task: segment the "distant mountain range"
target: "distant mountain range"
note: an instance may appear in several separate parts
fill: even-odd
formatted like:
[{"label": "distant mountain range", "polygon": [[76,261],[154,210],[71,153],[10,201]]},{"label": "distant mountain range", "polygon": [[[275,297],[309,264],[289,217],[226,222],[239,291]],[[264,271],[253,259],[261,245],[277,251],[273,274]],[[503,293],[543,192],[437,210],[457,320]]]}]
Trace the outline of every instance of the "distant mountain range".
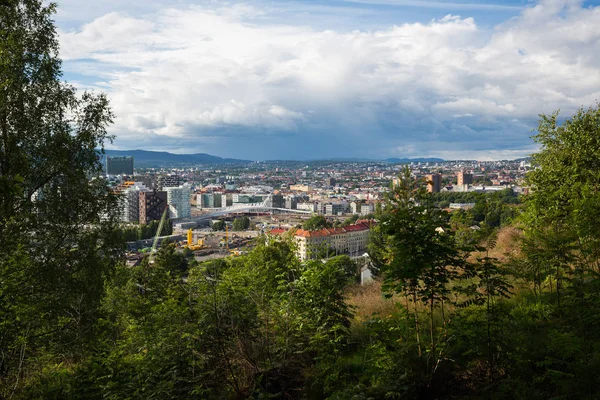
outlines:
[{"label": "distant mountain range", "polygon": [[405,158],[389,158],[382,161],[384,161],[390,163],[397,164],[401,164],[415,162],[443,162],[446,160],[439,158],[411,158],[413,159]]},{"label": "distant mountain range", "polygon": [[[134,156],[134,163],[136,168],[158,168],[168,166],[210,165],[250,163],[254,161],[229,158],[223,158],[204,153],[188,154],[176,154],[167,152],[163,152],[140,150],[105,150],[107,156]],[[361,158],[332,158],[330,159],[317,159],[303,162],[384,162],[394,164],[398,164],[414,162],[442,162],[445,160],[438,158],[390,158],[382,160]],[[272,160],[267,162],[293,162],[296,160]]]},{"label": "distant mountain range", "polygon": [[203,153],[189,154],[175,154],[167,152],[161,152],[141,150],[105,150],[107,156],[134,156],[134,164],[136,168],[153,168],[166,166],[183,165],[200,165],[231,164],[248,163],[252,161],[248,160],[243,160],[228,158],[223,158]]},{"label": "distant mountain range", "polygon": [[399,158],[377,159],[363,158],[347,157],[342,158],[337,158],[317,159],[309,160],[307,161],[320,162],[374,162],[379,163],[383,162],[395,164],[401,164],[415,162],[444,162],[445,160],[438,158]]}]

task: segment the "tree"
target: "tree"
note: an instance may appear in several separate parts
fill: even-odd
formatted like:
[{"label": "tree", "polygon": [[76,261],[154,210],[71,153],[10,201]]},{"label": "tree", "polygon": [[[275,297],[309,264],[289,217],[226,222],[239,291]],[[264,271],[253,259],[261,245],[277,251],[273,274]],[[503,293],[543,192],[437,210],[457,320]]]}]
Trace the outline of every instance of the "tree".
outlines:
[{"label": "tree", "polygon": [[562,125],[558,125],[558,112],[548,115],[540,115],[540,122],[534,140],[541,145],[541,151],[532,157],[532,163],[539,167],[527,174],[527,181],[533,189],[526,199],[526,213],[525,218],[531,230],[538,230],[543,233],[551,230],[553,236],[568,237],[567,231],[573,233],[574,244],[580,249],[585,266],[600,272],[600,234],[595,217],[600,216],[600,165],[597,161],[600,157],[600,104],[596,108],[582,109],[578,110],[573,117],[564,121]]},{"label": "tree", "polygon": [[350,217],[344,220],[342,224],[342,226],[346,226],[354,224],[359,218],[359,214],[355,214]]},{"label": "tree", "polygon": [[405,168],[398,183],[385,199],[386,203],[377,217],[380,222],[376,230],[371,247],[371,257],[381,267],[384,274],[384,289],[388,292],[404,295],[412,300],[417,345],[421,356],[420,322],[417,308],[420,303],[425,304],[428,310],[430,343],[427,350],[427,362],[430,374],[436,370],[441,359],[441,352],[438,346],[438,334],[435,322],[435,311],[438,305],[445,325],[444,304],[448,299],[449,290],[448,285],[453,278],[457,276],[465,264],[463,253],[456,243],[449,225],[447,213],[435,206],[433,196],[425,191],[424,187],[412,177],[409,169]]},{"label": "tree", "polygon": [[213,231],[221,231],[225,229],[225,222],[221,220],[218,221],[213,223],[212,226]]},{"label": "tree", "polygon": [[334,353],[339,351],[347,337],[350,324],[351,311],[345,302],[343,290],[350,280],[345,270],[336,262],[328,262],[324,264],[319,261],[310,261],[300,277],[294,284],[293,294],[296,298],[294,305],[296,312],[304,317],[304,325],[308,328],[310,335],[310,344],[315,351],[326,355],[330,352]]},{"label": "tree", "polygon": [[497,259],[489,256],[489,251],[495,247],[497,242],[497,230],[488,236],[485,256],[476,258],[476,262],[465,264],[463,277],[469,284],[464,287],[457,286],[457,292],[464,294],[466,299],[465,304],[485,305],[485,329],[488,375],[489,381],[493,386],[502,346],[503,337],[502,330],[502,319],[498,309],[499,300],[510,297],[512,287],[507,276],[508,271],[500,266]]},{"label": "tree", "polygon": [[331,227],[331,225],[324,216],[318,215],[314,215],[304,222],[303,227],[306,230],[312,231],[321,229]]},{"label": "tree", "polygon": [[242,217],[238,218],[236,218],[233,222],[233,230],[236,231],[243,231],[247,230],[250,226],[250,221],[249,217],[245,216]]},{"label": "tree", "polygon": [[32,360],[36,353],[47,351],[54,356],[68,359],[85,352],[85,342],[91,338],[92,329],[103,288],[103,279],[110,271],[121,251],[120,239],[113,229],[115,198],[100,175],[101,168],[100,157],[105,141],[112,140],[106,130],[113,117],[105,95],[86,93],[79,97],[73,87],[61,81],[61,61],[58,57],[58,40],[51,17],[57,7],[53,4],[45,6],[39,0],[6,0],[0,6],[0,282],[0,346],[2,353],[0,360],[0,397],[10,397],[23,386],[25,369],[39,367]]}]

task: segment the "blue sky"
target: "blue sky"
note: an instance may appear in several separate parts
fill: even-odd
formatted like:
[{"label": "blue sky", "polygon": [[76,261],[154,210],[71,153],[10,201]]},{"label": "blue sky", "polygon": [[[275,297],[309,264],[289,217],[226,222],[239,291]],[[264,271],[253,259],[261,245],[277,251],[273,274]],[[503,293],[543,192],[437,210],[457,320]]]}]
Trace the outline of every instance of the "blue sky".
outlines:
[{"label": "blue sky", "polygon": [[101,1],[63,0],[57,16],[66,79],[80,88],[107,92],[117,118],[110,130],[118,137],[111,148],[161,150],[181,153],[204,152],[220,156],[253,159],[306,159],[336,157],[360,157],[377,158],[433,156],[449,159],[464,158],[489,159],[516,158],[536,151],[530,138],[539,114],[560,109],[565,116],[579,108],[593,106],[600,98],[600,9],[597,2],[546,0],[539,2],[502,1],[339,0],[333,1],[225,1],[107,0]]}]

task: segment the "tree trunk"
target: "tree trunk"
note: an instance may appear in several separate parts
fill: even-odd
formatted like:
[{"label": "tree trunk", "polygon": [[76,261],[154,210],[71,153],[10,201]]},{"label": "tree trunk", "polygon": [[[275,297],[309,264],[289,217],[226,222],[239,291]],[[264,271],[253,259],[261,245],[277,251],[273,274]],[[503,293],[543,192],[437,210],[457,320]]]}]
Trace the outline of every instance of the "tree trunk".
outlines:
[{"label": "tree trunk", "polygon": [[420,340],[420,334],[419,329],[420,331],[419,318],[417,309],[417,305],[416,292],[414,288],[413,289],[412,294],[413,298],[414,316],[415,321],[416,339],[417,344],[418,348],[418,354],[420,358],[422,356],[422,352]]}]

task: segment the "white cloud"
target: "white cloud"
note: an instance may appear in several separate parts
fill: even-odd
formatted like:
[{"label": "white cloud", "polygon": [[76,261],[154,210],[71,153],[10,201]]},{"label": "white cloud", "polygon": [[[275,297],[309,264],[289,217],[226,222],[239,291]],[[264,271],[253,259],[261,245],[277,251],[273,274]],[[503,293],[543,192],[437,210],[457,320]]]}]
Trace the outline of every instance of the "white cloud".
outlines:
[{"label": "white cloud", "polygon": [[61,33],[61,50],[67,69],[77,66],[79,72],[93,74],[110,96],[117,119],[115,130],[129,140],[146,133],[182,138],[229,135],[226,130],[215,131],[213,127],[254,128],[269,134],[313,132],[317,135],[331,135],[331,144],[342,136],[350,140],[360,140],[369,131],[371,151],[393,156],[398,148],[424,153],[425,149],[452,151],[448,147],[475,143],[478,151],[500,147],[529,148],[529,126],[522,121],[534,120],[538,113],[560,109],[567,113],[600,100],[600,7],[584,8],[576,1],[547,0],[524,10],[520,16],[490,30],[481,29],[472,18],[449,15],[426,23],[401,24],[384,30],[343,32],[315,30],[307,26],[255,24],[268,10],[243,5],[214,9],[192,6],[182,9],[168,8],[140,19],[117,13],[106,14],[76,31]]},{"label": "white cloud", "polygon": [[356,3],[378,5],[405,6],[410,6],[422,8],[440,8],[445,9],[450,6],[456,9],[475,10],[475,9],[490,10],[495,10],[520,9],[521,7],[506,5],[482,3],[462,2],[435,1],[413,0],[343,0],[350,3]]}]

